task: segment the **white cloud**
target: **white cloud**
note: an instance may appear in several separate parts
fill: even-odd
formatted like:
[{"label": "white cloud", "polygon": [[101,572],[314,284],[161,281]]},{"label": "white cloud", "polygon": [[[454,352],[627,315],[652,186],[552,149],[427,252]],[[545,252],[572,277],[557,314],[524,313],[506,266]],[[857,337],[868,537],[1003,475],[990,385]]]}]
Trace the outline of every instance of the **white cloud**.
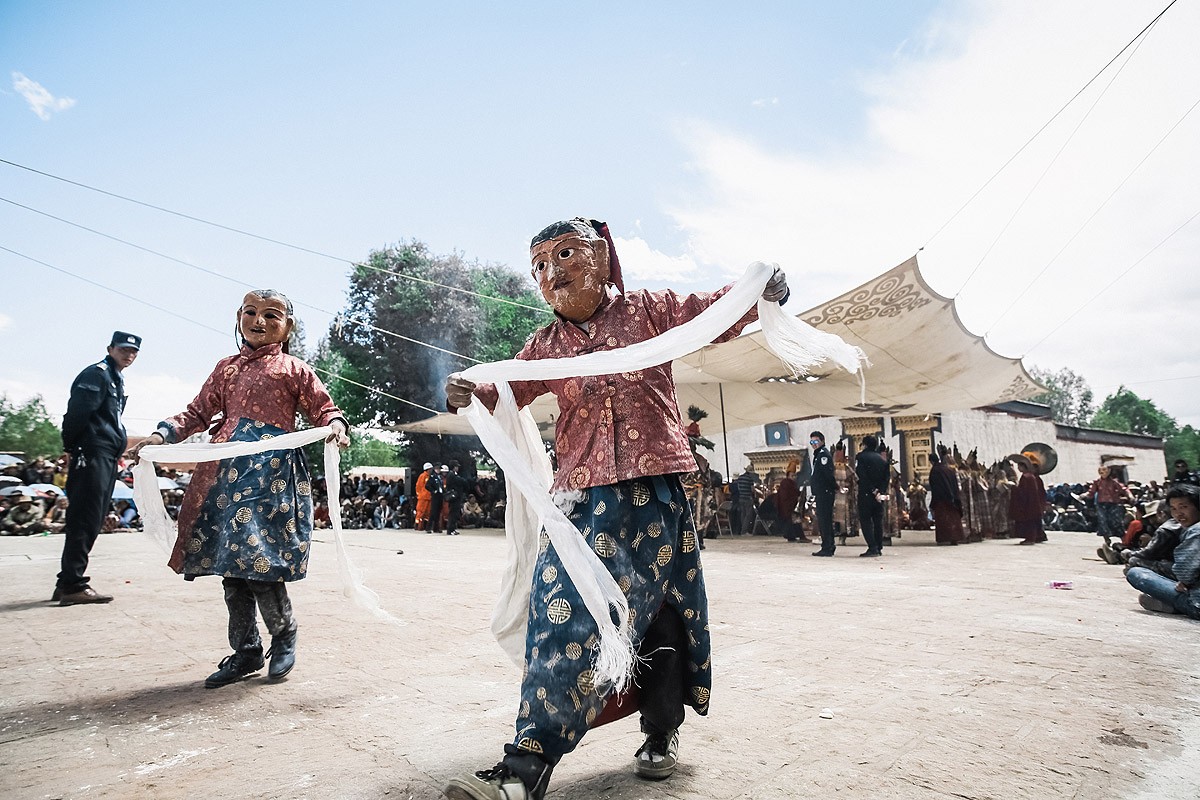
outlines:
[{"label": "white cloud", "polygon": [[[841,139],[836,151],[810,152],[770,148],[750,135],[690,119],[678,127],[698,184],[680,188],[667,213],[688,238],[685,249],[701,267],[734,274],[753,259],[781,262],[804,306],[816,305],[897,264],[922,248],[921,266],[937,290],[953,294],[976,266],[983,264],[957,302],[966,324],[979,333],[996,326],[988,340],[1001,354],[1020,355],[1198,210],[1193,187],[1200,181],[1200,150],[1190,146],[1200,132],[1200,111],[1192,114],[1089,223],[1088,218],[1197,98],[1189,75],[1200,74],[1200,52],[1187,33],[1200,27],[1200,7],[1181,5],[1170,10],[1106,92],[1110,70],[935,238],[934,233],[1019,147],[1150,19],[1146,6],[1114,0],[1027,5],[995,1],[951,6],[902,48],[886,70],[863,78],[866,127]],[[1163,290],[1192,272],[1200,231],[1200,221],[1188,227],[1034,350],[1029,360],[1047,367],[1070,366],[1098,388],[1128,380],[1200,373],[1180,339],[1164,336],[1161,320],[1191,318],[1190,297]],[[1146,384],[1146,392],[1182,421],[1200,422],[1200,396],[1193,382]],[[1047,263],[1047,273],[997,326],[999,316]]]},{"label": "white cloud", "polygon": [[653,282],[676,281],[686,281],[696,278],[699,268],[690,256],[671,256],[653,248],[644,240],[640,238],[626,239],[614,236],[614,244],[620,260],[624,281],[628,284],[630,279]]},{"label": "white cloud", "polygon": [[12,72],[13,87],[26,101],[33,112],[42,120],[49,120],[53,113],[65,111],[75,105],[76,101],[68,97],[55,98],[46,88],[19,72]]},{"label": "white cloud", "polygon": [[13,322],[13,318],[6,314],[0,312],[0,331],[7,329],[11,326]]},{"label": "white cloud", "polygon": [[778,97],[772,97],[768,98],[759,98],[751,101],[751,105],[757,108],[761,108],[769,106],[778,106],[780,101]]}]

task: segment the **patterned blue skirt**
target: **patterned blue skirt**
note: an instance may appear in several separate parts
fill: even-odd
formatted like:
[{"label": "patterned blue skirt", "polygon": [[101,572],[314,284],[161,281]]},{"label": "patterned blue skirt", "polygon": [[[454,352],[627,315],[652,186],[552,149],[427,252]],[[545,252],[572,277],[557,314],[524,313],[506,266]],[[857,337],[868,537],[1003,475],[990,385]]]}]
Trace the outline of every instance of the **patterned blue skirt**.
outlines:
[{"label": "patterned blue skirt", "polygon": [[[221,461],[215,482],[209,491],[185,547],[183,574],[189,579],[202,574],[270,582],[299,580],[306,575],[313,516],[310,478],[306,461],[301,450],[276,450]],[[229,441],[257,441],[288,433],[282,428],[242,418]]]},{"label": "patterned blue skirt", "polygon": [[[683,622],[687,637],[685,702],[701,714],[707,713],[712,685],[707,602],[696,534],[688,501],[678,475],[662,475],[589,488],[568,515],[613,576],[628,600],[636,646],[664,605],[672,606]],[[526,665],[514,744],[517,748],[557,758],[573,749],[599,715],[609,693],[595,687],[591,666],[592,648],[598,639],[596,626],[544,532],[534,573],[526,642]]]}]

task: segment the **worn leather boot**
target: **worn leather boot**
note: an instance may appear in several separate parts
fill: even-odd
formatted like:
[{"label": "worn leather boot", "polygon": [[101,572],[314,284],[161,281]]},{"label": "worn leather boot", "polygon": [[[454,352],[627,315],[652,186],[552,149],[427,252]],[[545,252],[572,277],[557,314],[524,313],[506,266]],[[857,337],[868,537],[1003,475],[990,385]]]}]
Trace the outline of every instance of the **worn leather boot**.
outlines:
[{"label": "worn leather boot", "polygon": [[261,670],[264,665],[263,653],[261,647],[256,647],[237,651],[223,659],[219,664],[218,670],[209,676],[205,682],[205,688],[218,688],[239,681],[248,676]]},{"label": "worn leather boot", "polygon": [[298,627],[272,637],[272,643],[269,651],[270,661],[268,675],[271,680],[279,680],[286,676],[294,666]]}]

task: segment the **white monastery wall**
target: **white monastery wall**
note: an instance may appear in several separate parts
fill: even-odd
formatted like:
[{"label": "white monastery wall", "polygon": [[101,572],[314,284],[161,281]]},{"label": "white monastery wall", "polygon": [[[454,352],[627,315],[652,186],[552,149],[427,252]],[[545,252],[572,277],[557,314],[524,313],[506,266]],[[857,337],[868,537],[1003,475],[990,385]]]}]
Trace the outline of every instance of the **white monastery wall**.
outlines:
[{"label": "white monastery wall", "polygon": [[[1146,483],[1152,480],[1162,481],[1167,471],[1162,449],[1118,444],[1083,442],[1058,438],[1056,425],[1050,421],[975,409],[941,414],[941,431],[933,431],[935,441],[950,446],[957,444],[964,457],[972,448],[978,448],[978,459],[989,464],[1017,451],[1031,442],[1044,442],[1054,447],[1059,456],[1059,465],[1046,479],[1047,483],[1087,483],[1094,479],[1102,456],[1127,456],[1135,459],[1135,463],[1127,467],[1130,480]],[[763,426],[728,431],[730,473],[736,477],[747,463],[746,453],[767,448]],[[792,446],[806,449],[809,431],[821,430],[825,435],[830,446],[842,436],[842,422],[837,418],[823,417],[791,422],[789,428]],[[716,444],[715,452],[699,451],[709,459],[713,468],[725,475],[725,454],[719,427],[706,420],[702,427],[704,434]],[[886,441],[899,456],[900,437],[888,423]]]}]

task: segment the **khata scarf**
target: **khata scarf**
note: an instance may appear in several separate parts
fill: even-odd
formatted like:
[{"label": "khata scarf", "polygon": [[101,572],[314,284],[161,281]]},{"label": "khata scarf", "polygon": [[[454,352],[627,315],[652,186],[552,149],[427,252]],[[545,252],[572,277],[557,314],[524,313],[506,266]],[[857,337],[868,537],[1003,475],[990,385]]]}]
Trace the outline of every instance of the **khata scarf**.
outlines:
[{"label": "khata scarf", "polygon": [[523,665],[532,571],[537,558],[539,530],[544,529],[599,630],[599,640],[592,658],[596,683],[622,692],[629,678],[635,656],[627,603],[616,581],[551,496],[552,468],[530,412],[517,409],[508,381],[561,379],[634,371],[671,362],[705,346],[730,329],[756,302],[767,345],[797,377],[828,359],[859,376],[866,360],[862,350],[785,313],[776,302],[761,301],[761,295],[776,266],[756,261],[726,294],[695,318],[646,341],[619,349],[560,359],[510,360],[472,366],[461,374],[470,381],[495,383],[500,396],[493,414],[476,397],[464,412],[486,449],[504,472],[509,489],[505,518],[509,539],[508,561],[499,598],[492,619],[492,629],[502,647],[519,667]]},{"label": "khata scarf", "polygon": [[[326,438],[333,432],[330,426],[289,433],[255,442],[196,443],[148,446],[141,450],[139,460],[133,469],[135,502],[143,521],[144,532],[169,555],[172,551],[177,538],[177,526],[165,510],[154,467],[154,462],[181,463],[216,461],[274,450],[295,449]],[[340,512],[339,449],[335,443],[325,442],[324,461],[331,528],[334,533],[339,574],[344,595],[356,605],[382,620],[399,625],[403,623],[381,608],[377,594],[363,584],[361,571],[352,561],[346,549]]]}]

